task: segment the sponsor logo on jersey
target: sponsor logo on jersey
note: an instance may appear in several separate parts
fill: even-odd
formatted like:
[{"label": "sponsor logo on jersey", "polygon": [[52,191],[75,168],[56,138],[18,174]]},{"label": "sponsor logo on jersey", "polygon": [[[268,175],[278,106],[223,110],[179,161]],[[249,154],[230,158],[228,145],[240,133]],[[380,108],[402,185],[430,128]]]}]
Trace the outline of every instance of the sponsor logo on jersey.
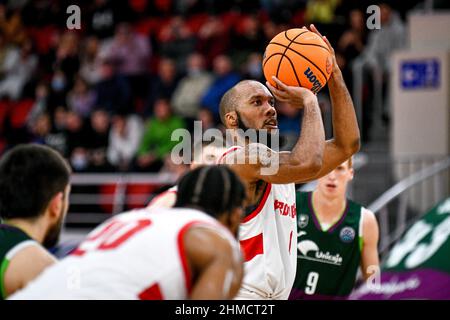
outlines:
[{"label": "sponsor logo on jersey", "polygon": [[311,91],[315,92],[316,93],[320,90],[322,86],[320,82],[309,67],[304,71],[304,74],[307,78],[313,85],[311,89]]},{"label": "sponsor logo on jersey", "polygon": [[[332,254],[328,251],[324,252],[320,250],[320,249],[314,241],[310,240],[303,240],[298,243],[298,249],[300,253],[299,258],[302,259],[315,261],[317,262],[331,264],[339,266],[342,265],[343,258],[339,254]],[[299,237],[307,233],[301,230],[298,235]]]},{"label": "sponsor logo on jersey", "polygon": [[277,210],[279,214],[283,216],[289,216],[292,218],[296,218],[296,206],[295,204],[291,205],[288,204],[278,200],[275,200],[274,204],[274,208],[276,212]]},{"label": "sponsor logo on jersey", "polygon": [[355,237],[356,234],[354,229],[351,227],[347,227],[349,226],[342,228],[339,235],[342,242],[347,243],[349,243],[353,241]]},{"label": "sponsor logo on jersey", "polygon": [[308,224],[309,220],[309,216],[306,214],[300,214],[298,220],[298,224],[299,228],[305,228]]}]

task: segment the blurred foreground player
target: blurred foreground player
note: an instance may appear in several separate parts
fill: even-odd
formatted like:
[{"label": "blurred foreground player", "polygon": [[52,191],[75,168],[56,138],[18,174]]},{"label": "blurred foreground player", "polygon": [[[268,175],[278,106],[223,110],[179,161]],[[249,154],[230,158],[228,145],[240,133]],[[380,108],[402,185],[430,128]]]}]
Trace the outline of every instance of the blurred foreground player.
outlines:
[{"label": "blurred foreground player", "polygon": [[69,180],[71,171],[66,161],[55,151],[47,147],[39,145],[19,145],[3,155],[0,161],[0,216],[3,222],[0,226],[0,299],[4,299],[25,286],[46,268],[57,261],[45,248],[51,248],[57,244],[61,228],[68,208]]},{"label": "blurred foreground player", "polygon": [[349,159],[327,175],[319,180],[316,190],[312,192],[297,192],[297,219],[299,228],[297,238],[298,257],[296,278],[289,299],[344,299],[350,294],[355,284],[359,265],[364,279],[368,279],[372,274],[379,271],[379,262],[377,246],[379,235],[377,222],[373,213],[362,206],[346,198],[347,184],[353,179],[354,171],[352,165],[352,159]]},{"label": "blurred foreground player", "polygon": [[240,288],[242,277],[242,261],[236,236],[242,213],[242,207],[245,196],[244,186],[233,172],[225,166],[204,166],[188,173],[180,180],[177,201],[174,208],[168,209],[164,208],[142,209],[118,215],[97,227],[73,253],[50,268],[26,288],[12,297],[14,299],[167,299],[173,300],[184,299],[231,299]]},{"label": "blurred foreground player", "polygon": [[372,300],[403,299],[419,299],[450,300],[450,197],[435,206],[409,228],[391,250],[382,266],[381,275],[378,279],[364,284],[351,294],[350,299]]}]

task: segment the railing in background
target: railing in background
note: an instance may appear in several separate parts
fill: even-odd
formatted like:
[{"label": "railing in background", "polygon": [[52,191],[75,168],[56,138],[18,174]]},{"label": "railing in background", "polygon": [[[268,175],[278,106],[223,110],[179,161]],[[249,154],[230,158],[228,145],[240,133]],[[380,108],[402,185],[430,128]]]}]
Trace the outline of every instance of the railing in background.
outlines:
[{"label": "railing in background", "polygon": [[[380,236],[379,251],[382,258],[384,258],[388,250],[401,236],[408,227],[410,225],[423,215],[425,211],[424,204],[435,204],[442,199],[449,195],[450,157],[447,157],[442,160],[413,173],[407,176],[386,191],[377,199],[368,206],[378,217],[380,228]],[[420,205],[412,209],[417,202]]]},{"label": "railing in background", "polygon": [[[164,186],[176,184],[176,176],[172,174],[150,174],[124,173],[116,174],[73,174],[71,179],[72,187],[72,191],[70,195],[70,206],[69,213],[66,220],[67,224],[97,224],[102,222],[113,214],[116,214],[130,208],[143,207],[147,203],[154,191]],[[97,210],[93,211],[89,209],[74,211],[73,207],[83,208],[83,206],[96,206]],[[88,190],[84,191],[82,189],[88,187]],[[106,186],[110,188],[102,188]]]}]

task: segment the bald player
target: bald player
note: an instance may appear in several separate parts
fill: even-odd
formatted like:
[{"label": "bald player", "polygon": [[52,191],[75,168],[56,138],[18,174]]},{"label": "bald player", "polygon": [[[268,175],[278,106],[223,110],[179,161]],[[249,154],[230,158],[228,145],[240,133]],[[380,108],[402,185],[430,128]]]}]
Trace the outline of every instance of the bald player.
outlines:
[{"label": "bald player", "polygon": [[[287,86],[274,77],[277,88],[267,83],[268,88],[256,81],[241,81],[221,97],[220,112],[222,122],[234,135],[236,145],[228,150],[219,162],[229,164],[245,183],[249,194],[250,205],[247,209],[239,230],[239,238],[245,261],[245,274],[242,286],[237,299],[287,299],[295,278],[297,254],[295,243],[297,231],[296,212],[295,183],[301,183],[322,177],[337,167],[359,150],[360,136],[353,104],[334,55],[334,51],[327,39],[323,36],[333,57],[333,68],[328,84],[332,104],[334,137],[326,142],[317,98],[309,89]],[[293,149],[289,152],[279,152],[259,143],[250,143],[245,139],[240,138],[239,129],[266,129],[269,133],[277,130],[277,113],[275,107],[275,98],[304,111],[301,134]],[[321,36],[315,27],[311,24],[311,30]]]}]

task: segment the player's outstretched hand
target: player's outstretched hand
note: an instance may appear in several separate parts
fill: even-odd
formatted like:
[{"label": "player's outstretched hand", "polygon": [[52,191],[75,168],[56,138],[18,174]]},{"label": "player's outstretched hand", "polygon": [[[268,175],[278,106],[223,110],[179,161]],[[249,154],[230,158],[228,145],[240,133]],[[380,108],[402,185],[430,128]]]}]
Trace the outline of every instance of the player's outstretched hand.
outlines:
[{"label": "player's outstretched hand", "polygon": [[330,52],[332,56],[332,61],[333,65],[332,72],[333,73],[339,70],[339,68],[336,60],[334,48],[331,45],[326,36],[322,36],[322,35],[314,25],[315,24],[310,24],[310,31],[314,32],[315,33],[323,39],[327,45]]},{"label": "player's outstretched hand", "polygon": [[277,84],[277,89],[268,82],[266,84],[270,90],[277,100],[289,103],[293,107],[298,109],[302,109],[306,103],[311,102],[311,98],[317,100],[317,98],[313,92],[308,89],[302,87],[294,86],[288,86],[282,82],[274,76],[272,76],[273,81]]}]

